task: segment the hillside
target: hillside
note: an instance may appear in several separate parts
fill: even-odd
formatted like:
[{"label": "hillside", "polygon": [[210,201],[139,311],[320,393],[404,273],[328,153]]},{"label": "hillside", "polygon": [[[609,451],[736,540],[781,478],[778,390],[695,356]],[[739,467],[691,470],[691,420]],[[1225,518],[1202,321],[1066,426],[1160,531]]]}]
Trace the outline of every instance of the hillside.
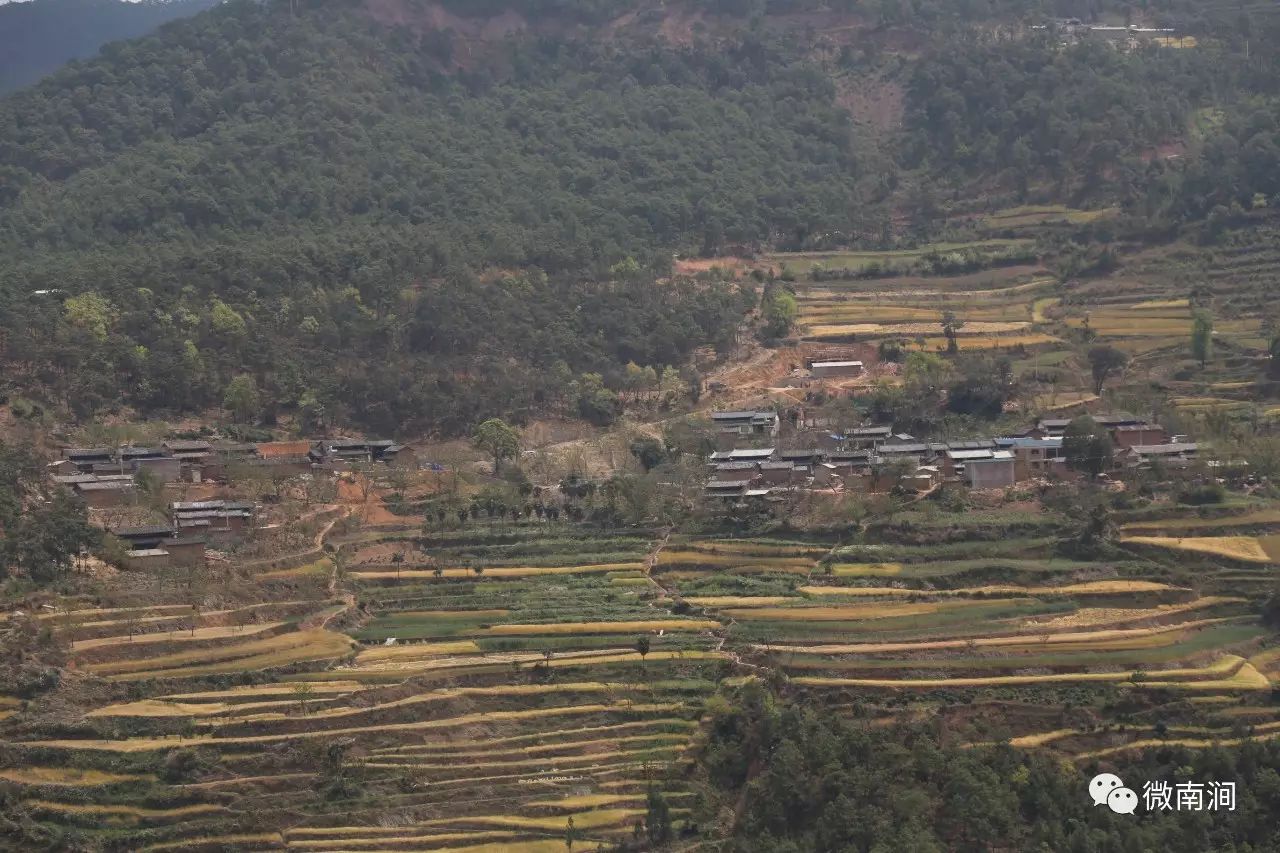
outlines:
[{"label": "hillside", "polygon": [[[1280,850],[1280,315],[1273,306],[1280,281],[1280,15],[1179,1],[1054,3],[1003,0],[233,0],[63,69],[0,101],[0,848],[88,853],[707,853]],[[1131,814],[1093,790],[1100,773],[1128,782]],[[1201,792],[1162,808],[1145,783]]]},{"label": "hillside", "polygon": [[583,387],[623,393],[625,364],[683,371],[697,346],[725,351],[760,292],[749,283],[675,281],[660,299],[650,284],[667,276],[672,254],[908,247],[948,233],[964,239],[973,213],[1029,202],[1123,208],[1122,234],[1163,233],[1214,213],[1219,226],[1278,190],[1275,105],[1261,94],[1277,81],[1262,48],[1245,64],[1237,32],[1201,19],[1199,47],[1120,50],[1089,38],[1064,45],[1019,23],[1027,9],[924,13],[910,27],[846,4],[580,2],[457,4],[317,0],[299,3],[228,3],[63,71],[0,102],[0,230],[4,395],[77,420],[112,411],[171,416],[209,412],[243,390],[237,418],[356,426],[384,433],[460,433],[492,414],[518,419],[596,410],[595,421],[612,419]]},{"label": "hillside", "polygon": [[70,61],[93,56],[101,46],[109,42],[138,37],[154,30],[166,22],[193,15],[214,5],[217,0],[166,0],[162,2],[124,2],[120,0],[31,0],[0,5],[0,95],[30,85]]}]

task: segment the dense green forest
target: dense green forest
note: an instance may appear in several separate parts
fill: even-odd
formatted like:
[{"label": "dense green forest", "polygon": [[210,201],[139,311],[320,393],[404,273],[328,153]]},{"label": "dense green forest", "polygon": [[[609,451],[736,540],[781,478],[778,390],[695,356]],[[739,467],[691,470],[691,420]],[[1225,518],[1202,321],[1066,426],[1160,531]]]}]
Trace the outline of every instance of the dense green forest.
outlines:
[{"label": "dense green forest", "polygon": [[71,60],[93,56],[104,43],[143,35],[169,21],[195,14],[214,5],[217,0],[166,0],[162,2],[124,2],[120,0],[30,0],[0,5],[0,94],[31,84]]},{"label": "dense green forest", "polygon": [[[1265,48],[1239,62],[1231,27],[1199,50],[1118,52],[1092,43],[1061,49],[1037,37],[1013,40],[929,30],[930,13],[920,12],[921,48],[908,58],[857,50],[815,55],[811,32],[768,29],[760,13],[860,9],[856,2],[691,3],[738,25],[685,46],[644,34],[610,40],[575,37],[578,28],[638,6],[629,0],[546,0],[451,7],[470,16],[512,8],[574,26],[477,47],[457,33],[380,25],[356,0],[261,4],[238,0],[76,64],[0,102],[0,350],[5,394],[83,417],[124,405],[155,415],[220,406],[231,382],[252,383],[262,404],[239,412],[269,422],[282,412],[384,432],[464,431],[481,418],[578,409],[583,387],[616,386],[625,363],[681,367],[699,344],[727,345],[757,292],[713,281],[651,286],[669,271],[672,251],[712,254],[737,245],[792,249],[885,244],[897,210],[910,209],[915,240],[927,236],[966,189],[1087,204],[1123,202],[1139,217],[1179,222],[1248,206],[1276,192],[1275,66]],[[894,80],[905,92],[902,128],[874,132],[854,122],[839,98],[840,79],[861,74]],[[1201,137],[1181,160],[1149,162],[1149,149],[1184,137],[1193,126]],[[1037,14],[1024,5],[961,10],[961,21]]]},{"label": "dense green forest", "polygon": [[[298,17],[244,2],[175,26],[160,37],[110,47],[99,62],[66,71],[2,104],[0,243],[8,259],[0,283],[16,308],[6,316],[11,329],[41,329],[42,335],[11,337],[7,358],[83,416],[116,399],[150,410],[194,408],[214,402],[236,372],[249,372],[283,407],[318,396],[332,414],[376,429],[465,428],[473,417],[536,408],[549,377],[642,364],[680,364],[694,345],[726,341],[745,307],[737,291],[712,284],[655,290],[643,281],[665,270],[671,247],[804,236],[845,222],[854,203],[857,174],[847,117],[832,105],[829,82],[762,45],[742,46],[743,55],[658,49],[628,52],[580,44],[524,44],[514,52],[510,77],[440,74],[436,57],[340,5]],[[510,291],[474,280],[471,272],[495,265],[543,269]],[[643,267],[617,283],[607,270],[630,255]],[[75,295],[66,309],[30,292],[56,289]]]},{"label": "dense green forest", "polygon": [[952,46],[929,61],[920,63],[910,81],[912,109],[908,117],[909,151],[905,160],[911,164],[928,163],[943,175],[990,176],[1009,166],[1023,187],[1042,174],[1063,180],[1076,173],[1092,185],[1101,184],[1107,169],[1141,148],[1176,138],[1184,131],[1191,108],[1208,102],[1223,74],[1205,52],[1152,49],[1140,56],[1125,54],[1098,42],[1086,42],[1068,51],[1047,50],[1046,37],[1012,45],[995,43]]},{"label": "dense green forest", "polygon": [[1159,811],[1120,816],[1091,802],[1087,785],[1098,766],[1071,766],[1048,754],[1005,747],[956,748],[927,726],[870,727],[866,722],[819,713],[803,704],[785,705],[759,684],[748,685],[737,701],[716,707],[703,764],[710,787],[737,806],[738,819],[732,849],[744,853],[831,851],[938,853],[1001,850],[1100,853],[1157,850],[1173,853],[1200,853],[1207,850],[1268,851],[1280,847],[1274,816],[1280,809],[1280,747],[1272,742],[1249,743],[1234,749],[1147,749],[1107,771],[1115,772],[1141,795],[1142,781],[1192,782],[1236,781],[1236,810]]}]

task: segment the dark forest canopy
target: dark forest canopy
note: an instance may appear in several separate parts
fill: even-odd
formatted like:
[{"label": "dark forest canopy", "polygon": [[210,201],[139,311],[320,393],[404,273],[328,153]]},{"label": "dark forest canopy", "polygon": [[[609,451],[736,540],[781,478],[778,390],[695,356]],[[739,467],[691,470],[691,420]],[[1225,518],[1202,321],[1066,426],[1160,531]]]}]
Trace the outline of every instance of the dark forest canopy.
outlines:
[{"label": "dark forest canopy", "polygon": [[0,5],[0,94],[33,83],[71,60],[93,56],[104,43],[140,36],[152,31],[166,22],[195,14],[214,5],[218,0],[166,0],[162,2],[126,2],[122,0],[29,0]]},{"label": "dark forest canopy", "polygon": [[[463,431],[486,417],[573,409],[574,380],[584,374],[617,377],[625,363],[681,366],[699,344],[727,344],[753,296],[714,281],[654,286],[676,251],[710,254],[738,244],[814,249],[883,240],[904,186],[1055,186],[1075,202],[1140,202],[1147,185],[1162,188],[1153,216],[1188,217],[1269,192],[1275,125],[1244,119],[1234,105],[1273,83],[1270,66],[1233,66],[1225,40],[1203,50],[1120,53],[1091,44],[1061,50],[1043,41],[937,37],[909,61],[850,52],[815,57],[803,32],[783,35],[748,26],[683,47],[658,38],[587,39],[541,33],[491,45],[482,58],[456,33],[383,26],[353,0],[263,4],[236,0],[143,39],[115,44],[0,102],[0,327],[5,395],[22,394],[86,417],[124,404],[151,415],[219,406],[231,381],[248,375],[267,401],[259,416],[298,411],[379,431]],[[1180,134],[1209,104],[1228,107],[1221,133],[1248,134],[1249,167],[1232,176],[1229,198],[1213,187],[1221,159],[1147,170],[1141,153]],[[904,128],[877,134],[854,122],[838,98],[839,77],[894,73],[906,92]],[[624,0],[540,0],[520,7],[525,13],[594,21],[628,5]],[[799,1],[768,4],[769,13],[817,8]],[[1249,116],[1274,111],[1267,99],[1255,98]],[[1231,151],[1232,139],[1214,140],[1209,152]]]},{"label": "dark forest canopy", "polygon": [[[728,849],[740,853],[799,853],[803,851],[974,853],[996,850],[1114,853],[1155,850],[1188,853],[1210,850],[1272,851],[1280,842],[1274,816],[1280,807],[1280,748],[1273,742],[1249,742],[1235,748],[1190,749],[1174,745],[1119,755],[1101,767],[1096,760],[1075,766],[1049,754],[1001,746],[966,748],[948,744],[946,735],[922,725],[887,727],[841,717],[803,704],[784,705],[756,684],[748,684],[734,703],[722,701],[712,709],[709,740],[701,762],[712,787],[722,790],[726,806],[736,804],[739,817]],[[1235,810],[1149,811],[1142,807],[1138,815],[1119,815],[1095,806],[1088,795],[1088,779],[1100,771],[1116,772],[1141,795],[1143,782],[1236,782]]]},{"label": "dark forest canopy", "polygon": [[[76,67],[0,104],[0,161],[6,163],[0,196],[0,243],[8,262],[0,275],[10,305],[9,328],[42,331],[13,338],[7,356],[27,373],[14,381],[45,389],[83,416],[118,399],[148,411],[207,407],[237,372],[251,373],[287,409],[308,393],[325,401],[330,412],[377,429],[464,429],[477,417],[536,409],[565,388],[544,389],[551,377],[639,364],[681,364],[698,344],[724,342],[745,307],[736,290],[710,284],[655,290],[640,277],[597,283],[616,262],[633,255],[653,274],[664,272],[672,248],[803,236],[848,220],[858,177],[848,117],[832,104],[831,85],[817,72],[757,43],[737,54],[528,42],[516,48],[505,80],[482,73],[443,76],[431,52],[339,5],[293,18],[287,11],[241,2],[173,27],[158,37],[109,47],[100,60]],[[495,265],[548,271],[518,277],[512,294],[472,273]],[[71,296],[66,307],[31,293],[55,288]]]}]

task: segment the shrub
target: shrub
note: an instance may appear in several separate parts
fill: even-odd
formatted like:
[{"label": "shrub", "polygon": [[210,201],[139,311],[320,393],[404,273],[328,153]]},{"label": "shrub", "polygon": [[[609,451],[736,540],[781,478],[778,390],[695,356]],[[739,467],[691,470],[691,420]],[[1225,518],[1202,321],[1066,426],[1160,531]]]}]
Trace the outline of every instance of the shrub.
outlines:
[{"label": "shrub", "polygon": [[1208,482],[1192,486],[1179,493],[1178,498],[1179,503],[1198,506],[1223,503],[1226,495],[1225,487],[1215,482]]}]

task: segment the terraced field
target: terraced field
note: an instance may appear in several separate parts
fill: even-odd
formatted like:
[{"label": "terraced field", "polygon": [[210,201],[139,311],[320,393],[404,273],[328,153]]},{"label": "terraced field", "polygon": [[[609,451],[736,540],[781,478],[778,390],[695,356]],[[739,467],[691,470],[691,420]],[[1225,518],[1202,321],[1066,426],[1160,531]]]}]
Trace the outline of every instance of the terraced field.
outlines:
[{"label": "terraced field", "polygon": [[[1119,272],[1073,285],[1071,304],[1062,311],[1068,328],[1089,330],[1104,340],[1154,364],[1187,359],[1192,309],[1190,297],[1194,282],[1198,303],[1214,315],[1214,339],[1223,351],[1258,354],[1268,345],[1261,329],[1261,319],[1270,315],[1273,290],[1280,262],[1274,225],[1257,226],[1228,235],[1220,246],[1206,247],[1178,243],[1155,248],[1125,259]],[[1215,409],[1243,409],[1257,397],[1250,393],[1258,372],[1243,362],[1221,365],[1192,384],[1175,404],[1193,415]]]},{"label": "terraced field", "polygon": [[846,270],[862,272],[872,265],[879,269],[913,265],[931,258],[945,258],[949,256],[970,256],[985,261],[1023,254],[1031,249],[1033,241],[1025,239],[991,239],[960,243],[933,243],[914,248],[897,250],[782,253],[765,256],[766,260],[784,271],[798,276],[809,272],[816,267],[823,270]]},{"label": "terraced field", "polygon": [[947,347],[940,319],[948,311],[964,323],[958,330],[958,346],[965,350],[1036,347],[1060,342],[1044,312],[1055,303],[1056,278],[1034,261],[1031,240],[1007,239],[961,244],[937,244],[907,251],[770,256],[769,262],[795,275],[799,328],[804,341],[839,342],[893,338],[930,351]]},{"label": "terraced field", "polygon": [[[677,823],[689,815],[689,790],[678,771],[696,734],[703,701],[714,692],[729,656],[718,649],[720,620],[675,612],[647,575],[647,558],[657,539],[648,531],[611,534],[572,525],[481,525],[424,537],[396,533],[355,536],[342,546],[356,595],[355,611],[336,601],[303,601],[196,614],[180,603],[138,609],[69,611],[46,616],[72,643],[82,669],[114,685],[73,729],[22,728],[19,766],[0,771],[34,820],[78,827],[116,849],[559,850],[570,817],[585,848],[633,833],[651,787],[661,790]],[[188,770],[137,772],[167,755]]]},{"label": "terraced field", "polygon": [[[661,792],[677,824],[697,818],[697,797],[685,770],[697,754],[707,701],[754,674],[778,672],[786,689],[824,702],[833,713],[944,714],[975,743],[996,737],[1084,762],[1144,746],[1159,719],[1164,737],[1189,747],[1276,735],[1280,720],[1268,702],[1280,656],[1248,590],[1265,567],[1207,551],[1183,552],[1136,537],[1171,537],[1180,524],[1208,539],[1238,535],[1264,541],[1280,523],[1280,510],[1262,500],[1246,500],[1211,510],[1170,507],[1135,510],[1120,518],[1126,539],[1106,560],[1058,557],[1055,548],[1070,522],[1045,510],[945,512],[910,510],[831,535],[732,536],[631,529],[611,531],[573,524],[476,522],[456,530],[421,532],[364,531],[337,541],[353,600],[327,594],[197,612],[179,599],[153,606],[67,609],[40,617],[67,645],[80,680],[93,685],[94,706],[70,718],[58,703],[5,701],[3,779],[35,826],[73,827],[115,850],[533,850],[560,850],[570,817],[584,849],[629,836],[645,817],[650,789]],[[998,705],[999,730],[975,712]]]},{"label": "terraced field", "polygon": [[[788,570],[734,575],[743,582],[703,596],[711,578],[675,575],[673,580],[700,584],[685,601],[729,621],[729,634],[752,662],[786,673],[792,687],[837,708],[937,708],[939,701],[954,714],[976,702],[1062,703],[1102,708],[1122,693],[1139,693],[1152,719],[1201,718],[1183,711],[1189,699],[1216,699],[1242,707],[1265,706],[1275,665],[1271,656],[1257,657],[1272,632],[1259,624],[1247,596],[1208,592],[1204,573],[1180,574],[1142,556],[1101,563],[1054,557],[1050,533],[1063,519],[1007,514],[909,517],[871,529],[861,543],[835,547],[805,577]],[[1237,514],[1216,520],[1220,524],[1265,525],[1275,522],[1273,506],[1242,506]],[[1073,756],[1076,745],[1089,754],[1099,738],[1049,739],[1044,742]],[[1038,715],[1029,713],[1022,733],[1015,713],[1013,736],[1035,737]],[[717,548],[705,542],[681,544],[682,550]],[[1238,570],[1224,563],[1211,570],[1225,577]],[[878,553],[896,558],[893,562],[871,562]]]},{"label": "terraced field", "polygon": [[1085,210],[1075,209],[1059,205],[1029,205],[999,211],[983,218],[978,225],[981,233],[1011,236],[1037,236],[1061,230],[1069,230],[1078,226],[1108,218],[1116,214],[1114,209]]}]

